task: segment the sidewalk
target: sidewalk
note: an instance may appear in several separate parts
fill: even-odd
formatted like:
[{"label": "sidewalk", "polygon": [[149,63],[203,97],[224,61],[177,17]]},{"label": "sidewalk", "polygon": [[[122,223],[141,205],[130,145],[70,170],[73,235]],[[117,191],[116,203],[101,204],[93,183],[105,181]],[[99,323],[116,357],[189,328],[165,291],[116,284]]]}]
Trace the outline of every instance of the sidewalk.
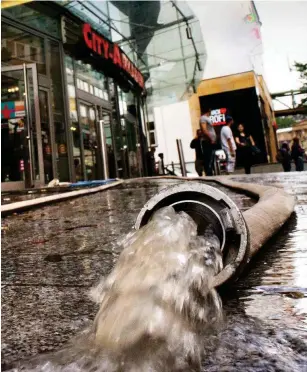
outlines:
[{"label": "sidewalk", "polygon": [[[279,163],[272,163],[270,164],[266,164],[256,165],[252,166],[251,171],[252,175],[253,174],[272,173],[283,172],[283,169],[281,164]],[[238,169],[233,173],[236,174],[244,174],[244,170],[242,167],[242,169]],[[304,165],[304,171],[307,171],[307,162],[305,162]],[[293,163],[291,172],[295,172],[295,167]]]}]

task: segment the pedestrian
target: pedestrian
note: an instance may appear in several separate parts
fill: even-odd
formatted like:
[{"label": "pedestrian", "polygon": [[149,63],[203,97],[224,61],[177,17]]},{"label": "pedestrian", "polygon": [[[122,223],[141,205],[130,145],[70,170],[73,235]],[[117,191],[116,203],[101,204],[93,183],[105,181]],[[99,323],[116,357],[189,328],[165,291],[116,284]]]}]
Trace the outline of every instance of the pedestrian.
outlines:
[{"label": "pedestrian", "polygon": [[203,176],[204,168],[204,159],[203,148],[204,136],[201,129],[196,130],[196,137],[191,141],[190,146],[193,149],[195,149],[195,157],[196,155],[195,164],[195,169],[199,177]]},{"label": "pedestrian", "polygon": [[76,180],[77,182],[81,180],[82,178],[82,170],[80,162],[81,161],[77,158],[75,158],[74,161],[75,170]]},{"label": "pedestrian", "polygon": [[293,142],[291,150],[291,156],[294,161],[296,169],[296,171],[303,171],[304,169],[304,155],[305,151],[304,150],[301,146],[300,143],[299,138],[295,137],[293,140]]},{"label": "pedestrian", "polygon": [[240,162],[243,166],[245,171],[245,174],[250,174],[251,172],[251,167],[253,164],[253,154],[252,147],[255,146],[255,143],[252,136],[245,133],[245,129],[243,124],[239,124],[237,128],[238,132],[237,137],[236,135],[235,140],[237,147],[237,155]]},{"label": "pedestrian", "polygon": [[279,161],[282,165],[284,172],[290,172],[291,170],[291,157],[289,145],[285,142],[284,142],[281,147],[278,151],[277,157],[277,161]]},{"label": "pedestrian", "polygon": [[216,134],[210,115],[211,109],[205,109],[202,114],[200,118],[200,128],[203,134],[203,153],[204,169],[207,176],[213,176],[213,169],[212,171],[213,166],[214,156],[216,141]]},{"label": "pedestrian", "polygon": [[158,155],[159,159],[158,164],[158,173],[159,175],[163,175],[165,174],[164,167],[165,169],[164,164],[164,155],[163,153],[159,153]]},{"label": "pedestrian", "polygon": [[151,147],[150,149],[151,150],[147,152],[146,156],[147,166],[148,176],[151,177],[155,176],[156,174],[156,170],[155,163],[156,165],[155,158],[155,151],[156,151],[155,147]]},{"label": "pedestrian", "polygon": [[232,117],[230,116],[226,116],[226,125],[223,126],[221,130],[221,135],[220,133],[221,139],[222,149],[223,149],[226,155],[226,170],[228,174],[233,173],[235,168],[236,158],[236,146],[233,134],[231,128],[234,122]]}]

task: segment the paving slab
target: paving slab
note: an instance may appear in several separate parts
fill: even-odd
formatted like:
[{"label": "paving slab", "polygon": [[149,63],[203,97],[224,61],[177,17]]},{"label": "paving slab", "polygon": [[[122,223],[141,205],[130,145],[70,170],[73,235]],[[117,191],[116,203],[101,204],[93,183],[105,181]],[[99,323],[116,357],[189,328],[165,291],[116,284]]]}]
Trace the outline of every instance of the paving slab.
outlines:
[{"label": "paving slab", "polygon": [[[5,371],[13,362],[48,351],[58,350],[72,337],[82,331],[93,319],[97,311],[97,306],[89,299],[90,288],[111,271],[120,252],[120,247],[115,242],[130,231],[140,210],[146,201],[165,186],[184,181],[174,180],[145,180],[141,182],[129,182],[105,191],[43,207],[4,218],[2,224],[2,366]],[[306,286],[307,256],[307,174],[287,176],[277,174],[265,176],[233,176],[235,180],[279,185],[298,197],[296,213],[278,236],[273,239],[252,265],[245,277],[227,294],[223,294],[225,311],[228,315],[225,337],[234,338],[235,331],[244,320],[244,330],[249,326],[254,338],[268,337],[267,329],[287,327],[297,333],[305,331],[307,315],[306,298],[292,298],[275,293],[267,296],[262,292],[256,290],[256,286],[273,285]],[[216,370],[213,364],[205,370],[218,371],[231,363],[240,363],[246,371],[258,371],[261,363],[253,369],[249,369],[248,361],[238,358],[233,350],[229,348],[225,352],[227,356],[227,363],[217,358]],[[256,201],[219,186],[235,201],[241,210],[251,207]],[[208,361],[217,353],[218,349],[210,350]],[[265,323],[255,325],[255,319]],[[257,333],[262,326],[261,337]],[[237,347],[243,346],[237,343]]]}]

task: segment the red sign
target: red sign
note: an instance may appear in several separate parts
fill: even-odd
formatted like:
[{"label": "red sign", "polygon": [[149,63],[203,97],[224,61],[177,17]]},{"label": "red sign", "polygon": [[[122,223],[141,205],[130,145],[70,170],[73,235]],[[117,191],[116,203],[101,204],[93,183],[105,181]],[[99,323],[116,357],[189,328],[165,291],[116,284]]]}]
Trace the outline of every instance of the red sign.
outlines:
[{"label": "red sign", "polygon": [[211,111],[210,118],[212,122],[213,126],[217,126],[226,124],[226,114],[227,110],[226,108],[222,108],[220,109],[216,109]]},{"label": "red sign", "polygon": [[83,24],[83,37],[87,47],[100,56],[107,60],[111,60],[115,66],[116,65],[123,70],[144,90],[144,79],[141,73],[124,53],[119,47],[118,45],[107,40],[103,37],[92,30],[90,24]]}]

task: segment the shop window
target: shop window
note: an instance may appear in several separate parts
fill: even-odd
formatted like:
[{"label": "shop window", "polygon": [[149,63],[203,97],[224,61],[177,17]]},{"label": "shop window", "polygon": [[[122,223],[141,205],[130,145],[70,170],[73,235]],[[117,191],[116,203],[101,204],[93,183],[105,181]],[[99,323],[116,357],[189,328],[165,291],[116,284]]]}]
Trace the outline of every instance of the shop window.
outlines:
[{"label": "shop window", "polygon": [[15,56],[19,58],[23,58],[24,60],[25,56],[25,46],[24,44],[16,43],[16,52]]},{"label": "shop window", "polygon": [[37,48],[31,47],[30,48],[30,57],[31,57],[33,61],[38,62],[39,62],[39,52]]},{"label": "shop window", "polygon": [[51,91],[53,116],[54,120],[56,149],[57,147],[56,156],[57,160],[58,176],[60,180],[65,182],[70,180],[69,171],[68,157],[67,140],[67,136],[64,112],[64,107],[63,84],[61,62],[59,44],[55,42],[50,42],[50,63],[50,71],[52,87]]},{"label": "shop window", "polygon": [[85,92],[89,92],[89,86],[87,82],[84,82],[84,90]]},{"label": "shop window", "polygon": [[155,128],[155,125],[153,121],[151,122],[149,122],[147,126],[148,131],[152,131],[153,130],[154,132]]},{"label": "shop window", "polygon": [[43,90],[39,90],[39,102],[40,110],[41,124],[42,142],[43,152],[44,174],[44,180],[47,185],[54,177],[53,176],[52,152],[51,135],[52,129],[50,125],[50,119],[48,103],[48,95],[47,91]]},{"label": "shop window", "polygon": [[87,180],[92,180],[97,179],[98,171],[97,154],[98,148],[96,128],[96,118],[95,111],[92,107],[80,104],[80,115],[82,131],[82,136],[84,152],[84,159],[86,175]]},{"label": "shop window", "polygon": [[76,67],[77,85],[78,89],[82,90],[95,96],[102,99],[109,100],[109,97],[107,89],[107,78],[101,73],[93,69],[90,64],[86,64],[80,61],[75,61]]},{"label": "shop window", "polygon": [[54,17],[50,16],[51,10],[45,6],[41,4],[36,4],[26,4],[2,9],[2,15],[6,16],[13,19],[14,21],[18,21],[28,26],[36,29],[56,38],[60,38],[60,22],[56,14]]},{"label": "shop window", "polygon": [[152,146],[156,145],[155,133],[154,132],[150,132],[149,135],[149,142],[150,146]]},{"label": "shop window", "polygon": [[[78,119],[77,107],[76,100],[76,88],[74,82],[74,74],[73,61],[71,57],[66,55],[65,58],[65,63],[66,75],[68,86],[69,106],[70,122],[69,126],[72,137],[73,147],[73,155],[75,172],[76,180],[79,181],[84,180],[81,151],[81,142],[80,129]],[[81,80],[77,79],[77,86],[79,81]]]},{"label": "shop window", "polygon": [[147,123],[147,129],[148,133],[149,143],[148,142],[149,147],[157,145],[155,129],[155,125],[153,121]]},{"label": "shop window", "polygon": [[128,177],[136,177],[141,176],[142,172],[142,158],[139,143],[140,145],[140,136],[138,128],[140,118],[138,118],[137,113],[136,98],[131,92],[127,93],[124,92],[120,89],[118,89],[118,96],[120,112],[122,130],[122,134],[124,146],[124,155],[125,155],[128,167]]},{"label": "shop window", "polygon": [[38,73],[46,75],[46,68],[45,55],[44,40],[41,38],[30,34],[15,27],[10,26],[2,22],[2,66],[20,65],[24,63],[37,63],[37,67]]},{"label": "shop window", "polygon": [[69,98],[74,98],[76,97],[75,88],[73,84],[68,84],[68,92]]}]

